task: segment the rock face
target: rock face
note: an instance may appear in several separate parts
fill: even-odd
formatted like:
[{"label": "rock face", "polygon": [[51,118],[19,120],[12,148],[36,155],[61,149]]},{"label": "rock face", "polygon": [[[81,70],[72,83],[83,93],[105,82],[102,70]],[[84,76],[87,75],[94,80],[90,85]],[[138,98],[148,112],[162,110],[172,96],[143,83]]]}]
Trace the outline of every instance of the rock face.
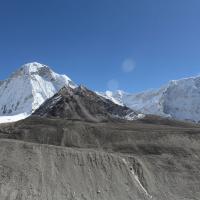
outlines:
[{"label": "rock face", "polygon": [[72,87],[64,86],[58,93],[48,100],[36,110],[33,114],[35,116],[52,117],[70,119],[74,119],[91,121],[95,121],[97,122],[106,120],[110,120],[114,118],[124,119],[128,119],[130,120],[138,118],[138,113],[132,110],[127,107],[121,106],[116,104],[111,101],[99,96],[95,93],[87,89],[86,87],[82,86],[73,89]]},{"label": "rock face", "polygon": [[101,95],[121,105],[125,105],[133,109],[146,114],[151,114],[163,116],[168,117],[179,120],[186,120],[198,122],[200,121],[200,76],[196,77],[193,77],[174,81],[170,81],[167,85],[157,90],[153,90],[140,93],[136,94],[132,94],[126,93],[122,91],[113,92],[99,93]]},{"label": "rock face", "polygon": [[14,73],[6,80],[0,82],[0,116],[17,115],[19,114],[22,115],[22,113],[26,116],[31,114],[34,111],[47,99],[51,97],[61,89],[65,84],[73,88],[76,86],[66,75],[60,75],[52,71],[48,66],[34,62],[36,63],[29,63],[24,65],[18,70]]}]

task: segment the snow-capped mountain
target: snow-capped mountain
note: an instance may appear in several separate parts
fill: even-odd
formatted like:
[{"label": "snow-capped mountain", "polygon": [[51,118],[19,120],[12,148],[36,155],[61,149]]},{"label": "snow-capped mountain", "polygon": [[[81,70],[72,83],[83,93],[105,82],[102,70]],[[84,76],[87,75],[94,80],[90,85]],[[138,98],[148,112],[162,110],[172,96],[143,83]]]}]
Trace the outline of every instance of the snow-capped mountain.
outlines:
[{"label": "snow-capped mountain", "polygon": [[[73,88],[77,86],[72,82],[70,78],[65,75],[60,75],[51,70],[48,66],[35,62],[33,63],[29,63],[24,65],[14,73],[5,81],[0,81],[0,115],[2,120],[6,122],[7,121],[15,121],[24,118],[29,115],[33,112],[47,99],[51,97],[61,89],[65,84]],[[4,116],[12,116],[7,119],[8,118]]]},{"label": "snow-capped mountain", "polygon": [[200,76],[192,77],[179,80],[175,80],[171,81],[166,85],[156,90],[151,90],[143,92],[136,94],[132,94],[121,91],[112,92],[108,91],[104,93],[97,93],[121,105],[125,105],[133,109],[146,114],[153,114],[162,116],[167,117],[171,117],[175,119],[182,120],[186,120],[198,122],[200,121]]},{"label": "snow-capped mountain", "polygon": [[[14,73],[6,80],[0,82],[0,123],[5,122],[17,121],[21,119],[25,118],[35,111],[41,104],[54,95],[64,86],[66,85],[72,88],[76,88],[77,87],[67,75],[60,75],[51,70],[48,66],[35,62],[33,63],[29,63],[24,65]],[[200,76],[171,81],[160,89],[147,91],[136,94],[130,94],[120,90],[115,92],[108,91],[104,93],[97,92],[97,94],[104,97],[121,106],[124,105],[140,113],[149,114],[153,114],[166,117],[169,117],[180,120],[186,120],[198,122],[200,121]]]}]

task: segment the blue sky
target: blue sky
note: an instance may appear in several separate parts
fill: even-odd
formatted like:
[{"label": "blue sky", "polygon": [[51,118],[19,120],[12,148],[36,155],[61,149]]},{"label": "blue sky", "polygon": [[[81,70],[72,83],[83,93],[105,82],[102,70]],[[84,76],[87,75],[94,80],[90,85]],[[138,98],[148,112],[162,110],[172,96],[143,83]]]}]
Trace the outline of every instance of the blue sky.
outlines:
[{"label": "blue sky", "polygon": [[0,0],[0,79],[5,79],[12,72],[25,63],[35,61],[50,65],[57,73],[64,73],[71,77],[75,82],[83,84],[92,89],[102,91],[109,89],[122,89],[131,92],[136,92],[152,88],[157,88],[172,79],[178,79],[183,77],[199,75],[200,71],[200,0],[33,0]]}]

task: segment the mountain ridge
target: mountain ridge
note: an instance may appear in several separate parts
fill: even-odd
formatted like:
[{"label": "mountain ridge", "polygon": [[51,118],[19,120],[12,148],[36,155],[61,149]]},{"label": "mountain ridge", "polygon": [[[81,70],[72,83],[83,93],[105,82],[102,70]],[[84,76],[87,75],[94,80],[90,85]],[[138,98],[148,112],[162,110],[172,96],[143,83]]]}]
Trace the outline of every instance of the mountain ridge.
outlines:
[{"label": "mountain ridge", "polygon": [[158,89],[150,90],[134,94],[124,92],[124,91],[109,92],[101,93],[97,93],[104,97],[118,103],[118,104],[125,105],[139,112],[146,114],[150,114],[157,115],[165,117],[170,117],[174,119],[198,122],[200,121],[200,105],[199,101],[200,97],[200,76],[196,76],[194,77],[184,78],[182,79],[169,81],[169,83],[165,85]]},{"label": "mountain ridge", "polygon": [[[0,122],[10,122],[19,120],[27,117],[31,114],[43,103],[59,91],[63,86],[68,85],[73,88],[78,87],[68,76],[55,73],[49,66],[34,62],[23,65],[7,79],[3,81],[0,81]],[[200,105],[199,101],[200,97],[200,75],[191,77],[170,81],[165,85],[160,88],[133,94],[125,92],[121,90],[116,91],[96,92],[99,95],[112,101],[112,102],[121,106],[126,106],[140,113],[156,115],[164,117],[169,117],[178,120],[186,120],[194,122],[200,122]]]}]

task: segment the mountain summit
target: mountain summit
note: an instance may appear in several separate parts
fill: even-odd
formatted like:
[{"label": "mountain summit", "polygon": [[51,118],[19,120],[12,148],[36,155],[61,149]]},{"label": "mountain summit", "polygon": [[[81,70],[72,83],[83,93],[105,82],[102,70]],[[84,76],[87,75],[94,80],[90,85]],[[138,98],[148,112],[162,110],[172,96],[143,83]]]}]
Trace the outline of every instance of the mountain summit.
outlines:
[{"label": "mountain summit", "polygon": [[33,112],[47,99],[51,97],[61,89],[65,84],[73,88],[77,86],[72,82],[70,78],[65,75],[60,75],[51,70],[48,66],[35,62],[26,64],[21,67],[6,80],[4,81],[0,81],[0,116],[16,115],[24,113],[24,115],[29,115]]},{"label": "mountain summit", "polygon": [[118,105],[109,100],[102,97],[98,95],[94,92],[90,90],[83,86],[76,87],[74,89],[68,86],[64,86],[61,90],[42,104],[33,114],[37,116],[58,118],[67,119],[73,119],[87,121],[92,121],[96,122],[117,119],[122,119],[131,120],[139,118],[143,116],[127,107]]}]

